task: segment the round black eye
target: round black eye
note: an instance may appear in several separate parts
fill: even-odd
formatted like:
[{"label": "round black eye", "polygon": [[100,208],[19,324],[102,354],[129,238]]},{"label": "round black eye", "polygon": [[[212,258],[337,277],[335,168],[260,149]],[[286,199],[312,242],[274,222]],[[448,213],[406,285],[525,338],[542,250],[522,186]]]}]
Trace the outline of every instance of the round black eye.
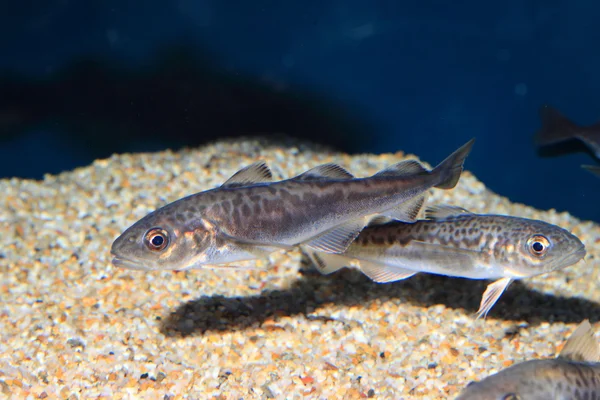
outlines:
[{"label": "round black eye", "polygon": [[540,235],[535,235],[530,237],[527,243],[529,250],[531,254],[537,257],[541,257],[545,255],[548,250],[550,243],[548,239],[544,236]]},{"label": "round black eye", "polygon": [[157,235],[153,237],[151,241],[152,245],[156,246],[154,247],[159,247],[164,243],[164,239],[162,236],[158,235]]},{"label": "round black eye", "polygon": [[160,228],[152,228],[145,234],[145,238],[144,242],[149,249],[155,251],[159,251],[163,250],[167,247],[169,239],[168,237],[168,233],[164,230]]}]

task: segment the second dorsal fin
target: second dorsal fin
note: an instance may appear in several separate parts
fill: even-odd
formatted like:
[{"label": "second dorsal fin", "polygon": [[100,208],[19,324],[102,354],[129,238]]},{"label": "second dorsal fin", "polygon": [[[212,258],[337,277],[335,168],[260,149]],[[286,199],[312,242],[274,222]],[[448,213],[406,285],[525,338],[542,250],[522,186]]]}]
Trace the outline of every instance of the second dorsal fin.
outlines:
[{"label": "second dorsal fin", "polygon": [[425,174],[430,172],[420,162],[416,160],[405,160],[389,166],[373,175],[379,177],[397,177],[408,176],[416,174]]},{"label": "second dorsal fin", "polygon": [[264,161],[258,161],[239,170],[220,186],[223,188],[228,188],[248,186],[253,184],[271,182],[272,180],[272,172]]},{"label": "second dorsal fin", "polygon": [[355,177],[342,167],[336,164],[332,163],[326,163],[328,164],[323,164],[310,169],[292,179],[296,180],[311,181],[317,180],[336,179],[347,180],[352,179]]},{"label": "second dorsal fin", "polygon": [[461,215],[472,215],[473,213],[461,207],[448,205],[439,205],[437,206],[431,206],[426,208],[425,213],[425,218],[431,220],[439,220],[444,219],[449,217],[453,217]]}]

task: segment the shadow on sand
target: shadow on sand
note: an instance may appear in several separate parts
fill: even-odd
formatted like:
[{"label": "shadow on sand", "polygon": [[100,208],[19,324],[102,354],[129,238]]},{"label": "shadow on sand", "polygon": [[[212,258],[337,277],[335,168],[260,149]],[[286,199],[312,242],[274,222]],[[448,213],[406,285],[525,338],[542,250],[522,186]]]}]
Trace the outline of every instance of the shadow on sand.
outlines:
[{"label": "shadow on sand", "polygon": [[[163,321],[161,331],[168,336],[181,336],[200,335],[207,331],[228,331],[260,326],[266,319],[284,316],[304,315],[308,316],[325,305],[333,303],[348,306],[360,305],[365,306],[376,300],[383,302],[393,300],[424,307],[442,304],[449,308],[463,310],[471,315],[477,311],[481,296],[489,282],[422,274],[417,275],[407,280],[389,284],[376,284],[356,270],[346,269],[329,276],[321,275],[304,261],[303,277],[288,290],[263,291],[260,295],[244,297],[205,296],[183,304]],[[582,298],[556,296],[531,290],[518,281],[513,283],[490,312],[487,318],[522,321],[534,326],[544,321],[553,322],[578,323],[587,318],[592,322],[600,320],[600,304]]]}]

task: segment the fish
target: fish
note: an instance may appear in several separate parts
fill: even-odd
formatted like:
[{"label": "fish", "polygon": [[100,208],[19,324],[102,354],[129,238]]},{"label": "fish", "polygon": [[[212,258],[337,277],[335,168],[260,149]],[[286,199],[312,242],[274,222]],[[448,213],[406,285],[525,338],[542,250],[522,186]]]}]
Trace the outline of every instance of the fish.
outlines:
[{"label": "fish", "polygon": [[529,360],[511,366],[479,381],[470,382],[459,394],[455,400],[539,400],[562,399],[600,399],[600,347],[594,336],[590,322],[586,318],[573,332],[556,358]]},{"label": "fish", "polygon": [[356,178],[341,166],[332,163],[319,165],[295,177],[273,183],[270,168],[261,160],[238,171],[219,187],[187,196],[151,212],[124,231],[111,245],[112,264],[117,267],[146,270],[181,270],[209,267],[262,258],[278,250],[294,250],[301,244],[312,249],[332,253],[343,252],[373,218],[381,215],[395,220],[414,221],[430,188],[453,189],[460,179],[464,162],[474,143],[473,138],[430,171],[417,160],[407,160],[391,165],[370,177]]},{"label": "fish", "polygon": [[472,279],[488,279],[495,280],[485,290],[476,316],[484,318],[503,293],[514,280],[526,278],[561,269],[579,262],[586,254],[585,245],[573,234],[562,228],[543,221],[503,215],[475,214],[461,207],[449,205],[438,205],[425,208],[425,218],[412,223],[393,221],[374,221],[361,232],[357,238],[342,254],[327,254],[301,247],[322,274],[330,274],[352,263],[373,281],[380,283],[393,282],[410,278],[419,272]]},{"label": "fish", "polygon": [[600,159],[600,122],[594,124],[589,126],[579,126],[552,107],[548,105],[541,106],[539,113],[542,125],[536,134],[535,141],[540,146],[551,145],[574,139],[580,140],[593,152],[596,158]]},{"label": "fish", "polygon": [[599,177],[600,177],[600,166],[584,165],[582,165],[582,169],[583,168]]}]

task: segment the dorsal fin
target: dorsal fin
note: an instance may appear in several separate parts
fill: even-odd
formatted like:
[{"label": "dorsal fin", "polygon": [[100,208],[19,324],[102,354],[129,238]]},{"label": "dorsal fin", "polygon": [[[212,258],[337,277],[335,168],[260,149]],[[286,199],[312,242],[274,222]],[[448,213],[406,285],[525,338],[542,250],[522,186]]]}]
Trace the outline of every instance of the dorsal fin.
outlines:
[{"label": "dorsal fin", "polygon": [[336,164],[332,163],[326,163],[328,164],[323,164],[310,169],[292,179],[296,180],[311,181],[315,180],[338,179],[346,180],[355,178],[354,176],[342,167]]},{"label": "dorsal fin", "polygon": [[431,220],[439,220],[451,217],[462,215],[472,215],[473,213],[461,207],[448,205],[439,205],[437,206],[430,206],[426,208],[425,213],[425,218]]},{"label": "dorsal fin", "polygon": [[590,322],[586,319],[578,326],[568,339],[558,357],[567,360],[579,362],[600,362],[600,348],[594,336]]},{"label": "dorsal fin", "polygon": [[258,161],[239,170],[220,186],[223,188],[227,188],[248,186],[253,184],[271,182],[272,180],[272,174],[267,164],[263,161]]},{"label": "dorsal fin", "polygon": [[415,160],[405,160],[387,167],[372,176],[384,177],[382,176],[394,177],[398,177],[417,174],[426,173],[431,172],[425,168],[419,161]]}]

